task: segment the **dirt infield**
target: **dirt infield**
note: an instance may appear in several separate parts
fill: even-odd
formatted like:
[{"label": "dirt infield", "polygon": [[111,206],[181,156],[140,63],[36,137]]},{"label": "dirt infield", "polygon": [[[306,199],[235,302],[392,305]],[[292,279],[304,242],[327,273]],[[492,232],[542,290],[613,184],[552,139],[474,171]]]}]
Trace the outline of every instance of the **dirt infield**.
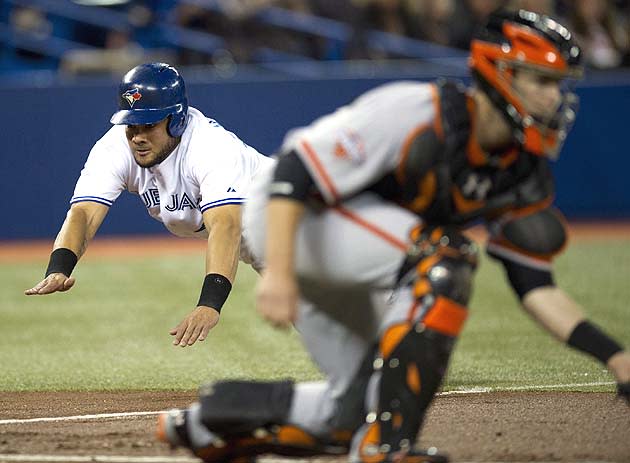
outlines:
[{"label": "dirt infield", "polygon": [[[420,443],[424,446],[435,446],[449,453],[455,462],[520,462],[543,461],[584,462],[630,462],[630,407],[614,399],[611,393],[543,392],[495,392],[442,396],[437,398],[429,414]],[[162,462],[176,462],[190,455],[184,451],[172,451],[153,438],[155,416],[145,413],[188,405],[195,397],[195,391],[185,392],[0,392],[0,461],[20,461],[24,462],[63,461],[64,456],[86,456],[85,461],[124,461],[142,457],[163,457]],[[202,253],[205,247],[203,240],[185,240],[169,238],[145,239],[96,239],[85,258],[145,257],[151,255]],[[0,263],[47,261],[52,242],[0,243]],[[571,225],[571,237],[576,240],[603,239],[630,239],[630,223],[603,225],[589,224]],[[40,418],[76,417],[81,418],[32,421]],[[132,415],[103,417],[97,415],[125,413]],[[477,229],[476,237],[482,239],[484,235]]]},{"label": "dirt infield", "polygon": [[[480,462],[571,461],[630,462],[630,410],[626,404],[613,400],[611,393],[509,393],[505,392],[444,396],[437,398],[430,412],[420,444],[425,446],[434,445],[450,454],[454,461]],[[188,456],[188,452],[172,450],[153,439],[155,416],[132,416],[120,418],[96,418],[83,420],[0,424],[0,454],[4,455],[107,456],[137,457],[162,456],[168,461],[174,457]],[[121,412],[139,412],[156,411],[189,404],[194,398],[194,392],[65,393],[0,393],[1,420],[87,415]]]}]

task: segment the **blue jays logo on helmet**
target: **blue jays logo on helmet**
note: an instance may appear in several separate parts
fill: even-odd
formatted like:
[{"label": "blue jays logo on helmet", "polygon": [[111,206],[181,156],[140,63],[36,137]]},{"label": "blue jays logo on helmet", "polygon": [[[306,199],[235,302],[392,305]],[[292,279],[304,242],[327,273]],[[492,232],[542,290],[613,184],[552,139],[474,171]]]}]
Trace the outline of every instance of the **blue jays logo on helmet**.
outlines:
[{"label": "blue jays logo on helmet", "polygon": [[123,78],[119,86],[118,97],[118,111],[113,114],[110,121],[114,124],[135,125],[154,124],[168,118],[167,130],[170,136],[177,137],[182,135],[187,126],[188,104],[184,80],[175,68],[165,63],[146,63],[131,69]]},{"label": "blue jays logo on helmet", "polygon": [[122,94],[122,96],[128,103],[131,108],[132,108],[136,101],[137,101],[142,98],[142,94],[140,92],[137,88],[135,88],[128,90]]}]

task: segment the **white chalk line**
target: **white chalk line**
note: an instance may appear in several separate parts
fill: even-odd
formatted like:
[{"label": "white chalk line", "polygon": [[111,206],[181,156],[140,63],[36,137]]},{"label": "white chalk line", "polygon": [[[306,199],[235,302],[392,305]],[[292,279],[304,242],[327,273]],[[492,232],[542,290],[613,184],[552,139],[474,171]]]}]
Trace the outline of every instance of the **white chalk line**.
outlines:
[{"label": "white chalk line", "polygon": [[564,384],[542,385],[503,387],[491,388],[493,387],[476,387],[468,389],[457,389],[438,393],[435,395],[440,396],[462,394],[464,395],[469,394],[498,392],[509,392],[552,389],[570,388],[583,387],[615,385],[615,382],[607,381],[609,382],[599,382],[577,383]]},{"label": "white chalk line", "polygon": [[[10,463],[14,462],[31,463],[53,463],[57,462],[80,463],[199,463],[200,459],[189,457],[159,457],[161,456],[149,457],[115,456],[98,455],[84,456],[70,456],[46,455],[40,454],[28,455],[0,454],[0,463]],[[259,458],[260,463],[329,463],[342,460],[326,458],[300,459],[277,458]],[[610,462],[602,460],[574,460],[567,463],[610,463]],[[459,463],[480,463],[480,461],[463,461]],[[514,461],[510,463],[530,463],[529,459],[528,461]],[[542,461],[538,463],[554,463]]]},{"label": "white chalk line", "polygon": [[[581,387],[602,386],[607,386],[617,384],[614,382],[589,382],[587,383],[553,384],[554,385],[539,385],[491,388],[492,387],[477,387],[466,389],[457,389],[438,393],[437,396],[460,395],[488,393],[495,392],[503,392],[537,390]],[[114,413],[83,415],[55,417],[34,418],[24,419],[8,419],[0,420],[0,425],[23,424],[45,422],[82,421],[105,419],[122,419],[130,417],[155,416],[165,411],[151,411],[149,412],[134,412]]]},{"label": "white chalk line", "polygon": [[134,417],[158,415],[164,411],[153,411],[151,412],[135,412],[113,413],[99,414],[83,415],[56,417],[35,418],[25,419],[10,419],[0,420],[0,425],[33,423],[44,422],[75,421],[93,420],[102,419],[121,419],[129,417]]}]

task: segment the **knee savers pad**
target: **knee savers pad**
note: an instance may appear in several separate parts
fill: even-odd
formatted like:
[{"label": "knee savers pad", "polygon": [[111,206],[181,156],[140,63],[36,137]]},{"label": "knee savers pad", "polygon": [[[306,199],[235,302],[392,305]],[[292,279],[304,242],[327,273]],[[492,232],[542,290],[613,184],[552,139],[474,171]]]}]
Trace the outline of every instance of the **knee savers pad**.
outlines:
[{"label": "knee savers pad", "polygon": [[413,284],[415,297],[419,298],[430,292],[435,296],[443,296],[465,306],[471,295],[473,275],[477,265],[477,256],[478,250],[477,245],[456,231],[438,227],[412,231],[412,237],[414,242],[399,273],[399,281],[403,284]]},{"label": "knee savers pad", "polygon": [[290,409],[293,392],[293,381],[267,382],[241,381],[221,381],[200,388],[201,419],[203,424],[213,432],[223,435],[234,435],[250,433],[258,428],[285,423]]},{"label": "knee savers pad", "polygon": [[211,431],[225,440],[225,447],[213,447],[220,457],[217,461],[236,461],[242,457],[253,457],[267,453],[297,457],[313,456],[322,454],[339,455],[346,454],[351,436],[337,433],[328,439],[321,439],[295,426],[286,424],[293,395],[293,381],[273,382],[233,381],[222,381],[203,387],[200,391],[201,421]]}]

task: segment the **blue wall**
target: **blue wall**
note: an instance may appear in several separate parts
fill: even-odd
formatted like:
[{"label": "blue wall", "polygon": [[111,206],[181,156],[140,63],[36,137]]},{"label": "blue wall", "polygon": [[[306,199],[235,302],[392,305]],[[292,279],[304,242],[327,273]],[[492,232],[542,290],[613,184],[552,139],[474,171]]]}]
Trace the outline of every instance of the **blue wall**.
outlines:
[{"label": "blue wall", "polygon": [[[20,85],[0,86],[1,113],[0,118],[0,203],[1,209],[0,239],[54,238],[64,218],[76,180],[91,146],[109,127],[109,117],[114,110],[116,85],[110,81],[89,84],[57,85],[40,88]],[[630,191],[628,177],[630,170],[630,127],[626,109],[630,107],[630,82],[623,84],[581,87],[578,91],[582,100],[578,121],[555,168],[557,182],[557,204],[570,218],[630,218]],[[189,83],[189,97],[193,105],[220,122],[258,150],[270,154],[278,147],[287,129],[304,124],[346,102],[386,79],[348,79],[306,80],[253,82]],[[112,208],[99,234],[165,233],[161,225],[148,217],[140,200],[134,196],[124,193]]]}]

